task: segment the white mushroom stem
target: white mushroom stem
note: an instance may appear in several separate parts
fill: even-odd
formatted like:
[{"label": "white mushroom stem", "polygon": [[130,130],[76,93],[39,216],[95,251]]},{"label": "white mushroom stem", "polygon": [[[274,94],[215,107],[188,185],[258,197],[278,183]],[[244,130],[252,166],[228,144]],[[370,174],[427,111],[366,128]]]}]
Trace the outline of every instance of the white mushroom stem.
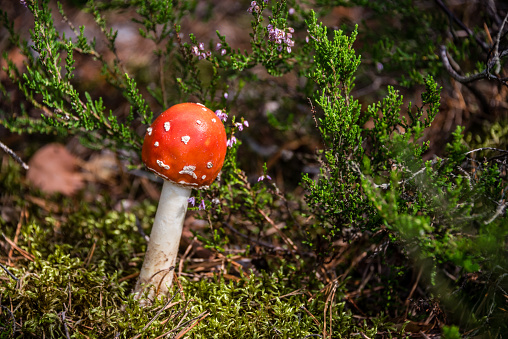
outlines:
[{"label": "white mushroom stem", "polygon": [[190,195],[191,189],[180,186],[164,180],[164,182],[155,218],[143,264],[133,293],[137,293],[137,298],[144,298],[145,289],[150,288],[146,298],[151,301],[158,295],[168,295],[174,274],[174,269],[178,252],[181,235]]}]

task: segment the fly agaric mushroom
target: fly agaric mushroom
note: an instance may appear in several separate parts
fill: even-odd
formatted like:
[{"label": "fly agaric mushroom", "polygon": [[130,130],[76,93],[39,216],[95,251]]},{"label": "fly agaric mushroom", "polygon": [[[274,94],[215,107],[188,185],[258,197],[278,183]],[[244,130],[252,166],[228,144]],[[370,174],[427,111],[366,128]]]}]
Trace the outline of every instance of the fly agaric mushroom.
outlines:
[{"label": "fly agaric mushroom", "polygon": [[142,151],[142,159],[147,169],[164,179],[161,195],[144,260],[134,292],[140,299],[145,287],[151,286],[147,296],[149,300],[158,295],[167,295],[173,279],[175,264],[184,220],[190,195],[192,188],[199,189],[207,188],[215,179],[222,168],[227,148],[226,132],[222,123],[215,113],[201,104],[191,103],[182,103],[171,107],[160,115],[147,130],[144,140]]}]

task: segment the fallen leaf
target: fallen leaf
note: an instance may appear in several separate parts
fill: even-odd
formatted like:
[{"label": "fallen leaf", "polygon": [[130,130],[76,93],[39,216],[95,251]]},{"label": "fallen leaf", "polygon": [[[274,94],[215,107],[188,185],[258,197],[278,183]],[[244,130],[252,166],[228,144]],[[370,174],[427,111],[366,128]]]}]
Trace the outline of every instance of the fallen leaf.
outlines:
[{"label": "fallen leaf", "polygon": [[68,152],[66,148],[61,144],[51,143],[38,150],[32,157],[29,162],[29,169],[27,173],[27,180],[35,187],[46,193],[61,193],[67,196],[73,195],[84,186],[84,182],[82,174],[77,171],[78,167],[78,159]]}]

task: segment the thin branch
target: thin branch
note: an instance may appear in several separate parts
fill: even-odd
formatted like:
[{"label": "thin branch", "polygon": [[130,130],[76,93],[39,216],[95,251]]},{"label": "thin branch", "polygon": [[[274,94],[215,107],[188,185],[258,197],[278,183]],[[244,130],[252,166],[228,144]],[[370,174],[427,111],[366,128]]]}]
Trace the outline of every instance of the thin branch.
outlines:
[{"label": "thin branch", "polygon": [[136,222],[137,230],[147,243],[148,243],[150,238],[149,237],[144,231],[141,224],[139,219],[137,217],[135,218]]},{"label": "thin branch", "polygon": [[297,253],[298,249],[291,239],[278,227],[275,223],[262,209],[258,208],[258,211],[265,219],[277,232],[285,243]]},{"label": "thin branch", "polygon": [[172,301],[175,298],[176,294],[174,294],[166,303],[155,315],[141,330],[136,336],[132,337],[132,339],[135,339],[141,337],[146,329],[151,326],[151,325],[160,315]]},{"label": "thin branch", "polygon": [[[211,314],[207,311],[205,311],[196,317],[189,320],[183,324],[182,325],[178,324],[176,328],[173,329],[168,331],[157,337],[154,339],[159,339],[166,336],[171,333],[174,332],[180,328],[185,326],[190,323],[190,322],[195,321],[192,325],[182,330],[174,337],[175,339],[180,338],[184,335],[194,327],[202,320]],[[190,311],[190,310],[186,312],[185,317]]]},{"label": "thin branch", "polygon": [[19,279],[7,269],[4,265],[0,264],[0,267],[12,278],[16,281],[19,281]]},{"label": "thin branch", "polygon": [[[422,167],[422,168],[412,174],[409,178],[402,180],[398,182],[398,186],[406,183],[410,181],[420,174],[422,174],[426,169],[426,167]],[[363,177],[365,177],[363,173],[361,171],[359,165],[353,162],[350,165],[351,169],[356,173],[362,176]],[[377,184],[373,182],[372,181],[372,185],[376,188],[380,188],[385,190],[389,188],[391,184],[392,183]],[[432,160],[432,164],[436,164],[436,160]]]},{"label": "thin branch", "polygon": [[30,169],[29,168],[29,166],[13,151],[4,144],[1,141],[0,144],[0,148],[10,156],[17,162],[26,170]]},{"label": "thin branch", "polygon": [[496,39],[495,50],[495,55],[498,55],[499,51],[499,46],[501,38],[503,34],[502,33],[504,29],[504,27],[508,19],[508,12],[507,12],[501,26],[499,30]]},{"label": "thin branch", "polygon": [[[486,69],[481,72],[467,76],[460,75],[456,69],[451,65],[450,58],[447,53],[444,45],[440,46],[440,56],[444,66],[448,73],[456,80],[461,83],[466,84],[482,79],[494,79],[499,81],[505,85],[507,85],[508,78],[501,78],[497,75],[491,74],[491,70],[494,65],[496,66],[495,73],[499,73],[501,68],[500,59],[508,55],[508,50],[499,51],[500,42],[503,36],[504,28],[508,20],[508,12],[503,19],[495,40],[493,49],[491,49],[484,43],[475,36],[474,36],[476,40],[488,54],[489,61],[487,63]],[[463,25],[445,6],[440,0],[435,0],[445,11],[459,23]],[[466,30],[469,34],[473,36],[472,32],[464,25],[462,28]]]},{"label": "thin branch", "polygon": [[[496,67],[495,73],[499,73],[501,66],[500,61],[499,46],[502,35],[503,30],[506,23],[508,19],[508,13],[507,13],[503,21],[496,37],[494,48],[493,52],[492,53],[493,56],[491,61],[487,64],[487,72],[490,73],[490,70],[495,63]],[[501,53],[502,56],[506,50]]]},{"label": "thin branch", "polygon": [[508,150],[506,150],[490,147],[484,147],[476,149],[464,153],[464,155],[468,155],[468,154],[480,151],[489,150],[497,151],[499,152],[508,153]]},{"label": "thin branch", "polygon": [[237,235],[251,242],[270,249],[270,250],[275,251],[285,251],[289,252],[290,251],[281,247],[276,247],[273,245],[269,243],[259,240],[251,238],[235,229],[233,226],[226,222],[224,222],[221,224]]},{"label": "thin branch", "polygon": [[457,71],[451,66],[450,61],[447,54],[446,48],[443,44],[440,47],[440,54],[443,64],[445,68],[452,77],[456,80],[461,83],[468,83],[482,79],[489,78],[499,79],[495,76],[491,75],[485,69],[483,72],[474,74],[469,76],[463,76],[457,73]]},{"label": "thin branch", "polygon": [[3,305],[0,305],[0,307],[1,307],[6,310],[9,314],[12,320],[12,334],[13,336],[16,331],[16,323],[14,315],[10,309]]},{"label": "thin branch", "polygon": [[484,51],[485,52],[489,52],[490,48],[487,44],[478,37],[459,19],[451,12],[441,0],[435,0],[435,1],[442,10],[456,23],[464,30],[468,33],[468,35],[474,38],[477,43]]},{"label": "thin branch", "polygon": [[498,11],[496,7],[496,4],[494,0],[488,0],[486,7],[487,11],[489,15],[495,22],[499,27],[501,24],[501,20],[499,16],[498,15]]},{"label": "thin branch", "polygon": [[66,338],[69,339],[70,339],[70,335],[69,333],[67,324],[65,318],[65,311],[62,311],[59,315],[63,324]]},{"label": "thin branch", "polygon": [[197,317],[193,319],[197,319],[192,325],[178,333],[175,339],[178,339],[182,337],[193,328],[197,325],[205,318],[211,314],[207,311],[206,311],[202,313]]},{"label": "thin branch", "polygon": [[508,204],[508,203],[501,203],[496,210],[495,214],[488,220],[483,223],[486,225],[491,223],[504,212]]}]

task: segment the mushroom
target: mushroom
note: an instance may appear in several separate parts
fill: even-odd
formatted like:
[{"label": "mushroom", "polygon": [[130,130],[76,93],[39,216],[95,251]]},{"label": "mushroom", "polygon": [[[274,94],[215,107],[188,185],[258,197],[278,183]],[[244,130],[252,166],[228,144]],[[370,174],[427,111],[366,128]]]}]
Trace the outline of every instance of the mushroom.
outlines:
[{"label": "mushroom", "polygon": [[164,179],[163,187],[143,264],[134,291],[139,299],[143,296],[146,288],[150,288],[147,294],[148,301],[159,295],[167,295],[173,279],[175,264],[181,235],[191,189],[205,189],[215,180],[223,165],[227,147],[226,133],[222,123],[215,113],[201,104],[191,103],[182,103],[173,106],[161,114],[147,130],[144,140],[142,151],[142,159],[147,169]]}]

